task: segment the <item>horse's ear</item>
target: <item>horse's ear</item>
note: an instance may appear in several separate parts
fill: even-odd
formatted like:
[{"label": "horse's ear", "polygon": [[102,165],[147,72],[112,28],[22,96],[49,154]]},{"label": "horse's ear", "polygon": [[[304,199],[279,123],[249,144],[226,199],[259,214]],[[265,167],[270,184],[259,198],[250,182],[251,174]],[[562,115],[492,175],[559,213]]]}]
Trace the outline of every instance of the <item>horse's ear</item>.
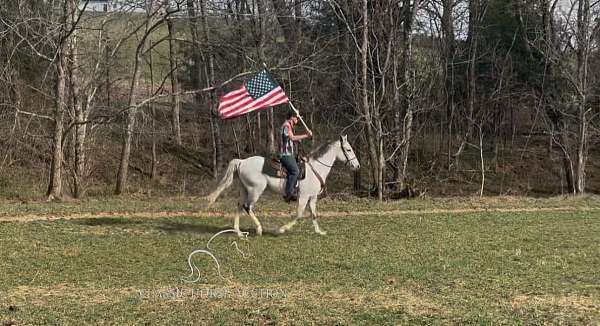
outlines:
[{"label": "horse's ear", "polygon": [[347,135],[343,135],[342,137],[341,135],[342,140],[346,141],[347,143]]}]

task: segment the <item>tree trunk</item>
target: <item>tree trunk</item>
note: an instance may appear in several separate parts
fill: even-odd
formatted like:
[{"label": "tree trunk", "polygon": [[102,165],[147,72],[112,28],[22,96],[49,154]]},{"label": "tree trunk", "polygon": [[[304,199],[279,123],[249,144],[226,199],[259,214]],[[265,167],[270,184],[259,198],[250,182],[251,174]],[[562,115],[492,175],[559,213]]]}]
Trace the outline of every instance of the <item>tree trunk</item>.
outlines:
[{"label": "tree trunk", "polygon": [[402,102],[401,109],[404,113],[404,117],[402,123],[402,129],[400,156],[400,161],[398,165],[398,173],[400,189],[402,190],[406,188],[407,176],[408,159],[412,133],[412,128],[414,112],[414,103],[413,99],[414,93],[414,80],[412,62],[412,24],[419,4],[417,0],[411,5],[411,0],[403,0],[404,17],[403,28],[403,44],[402,67]]},{"label": "tree trunk", "polygon": [[180,121],[180,108],[181,108],[179,92],[179,83],[177,75],[177,69],[176,54],[174,48],[174,25],[172,19],[167,19],[167,26],[169,37],[169,63],[170,65],[171,99],[172,112],[171,113],[173,133],[177,146],[182,144]]},{"label": "tree trunk", "polygon": [[485,180],[485,164],[483,152],[484,152],[483,143],[483,133],[482,126],[480,125],[478,126],[479,136],[479,144],[480,164],[481,180],[480,184],[480,188],[479,197],[483,197],[484,192]]},{"label": "tree trunk", "polygon": [[64,116],[66,108],[66,100],[67,72],[69,44],[71,37],[70,33],[73,23],[73,15],[75,4],[73,0],[65,0],[63,4],[60,22],[60,30],[55,60],[54,64],[56,72],[54,108],[54,129],[53,134],[52,157],[49,184],[47,194],[49,200],[60,199],[64,193],[62,191],[63,149]]},{"label": "tree trunk", "polygon": [[[200,39],[198,21],[195,0],[187,0],[187,7],[189,19],[188,24],[190,31],[192,41],[193,59],[192,80],[193,84],[192,85],[195,90],[201,88],[200,83],[202,79],[202,74],[201,63],[202,59],[201,54],[202,54],[200,45],[199,43]],[[194,95],[194,105],[197,107],[202,107],[202,96],[199,92]],[[209,113],[209,115],[213,113]],[[214,174],[214,168],[213,171]]]},{"label": "tree trunk", "polygon": [[443,8],[442,27],[444,42],[444,57],[445,63],[444,76],[445,82],[444,89],[446,112],[446,128],[447,150],[447,168],[449,171],[452,160],[452,123],[454,111],[454,68],[455,42],[453,8],[454,0],[443,0]]},{"label": "tree trunk", "polygon": [[[151,165],[150,180],[156,180],[158,173],[157,143],[155,135],[156,131],[156,121],[157,117],[156,110],[156,105],[153,103],[149,103],[151,118],[151,129],[153,134],[151,138]],[[148,54],[148,67],[150,75],[150,84],[149,95],[154,94],[154,68],[153,55],[151,50]],[[149,47],[152,48],[153,47],[152,42],[149,42]],[[182,144],[177,143],[177,134],[175,134],[177,146]],[[178,117],[178,111],[177,114],[177,121],[179,120]],[[170,98],[173,100],[174,95]],[[174,104],[178,106],[178,103]],[[171,112],[174,114],[176,112]],[[173,82],[173,79],[170,80]],[[176,125],[174,122],[174,126]]]},{"label": "tree trunk", "polygon": [[[84,122],[87,120],[83,105],[81,102],[75,101],[74,103],[76,126],[75,124],[74,145],[74,162],[75,170],[74,168],[73,196],[76,198],[81,198],[85,195],[86,163],[85,143],[87,134],[87,124]],[[78,95],[78,92],[74,93]]]},{"label": "tree trunk", "polygon": [[586,173],[585,168],[586,168],[587,154],[587,132],[588,126],[585,107],[580,103],[579,112],[579,119],[578,140],[576,174],[576,193],[581,194],[585,192]]},{"label": "tree trunk", "polygon": [[[266,14],[265,10],[266,4],[263,2],[266,0],[256,0],[258,16],[257,18],[258,24],[257,47],[259,63],[266,63],[265,49],[266,35],[266,20],[265,16]],[[275,137],[275,125],[273,108],[269,107],[266,111],[267,119],[267,148],[270,153],[277,153],[277,147]]]},{"label": "tree trunk", "polygon": [[563,166],[565,173],[566,178],[567,186],[569,190],[572,194],[576,194],[575,175],[575,171],[573,166],[573,162],[569,153],[570,147],[571,149],[568,133],[568,123],[564,121],[565,117],[562,117],[561,126],[561,149],[563,153]]},{"label": "tree trunk", "polygon": [[73,196],[76,198],[81,198],[85,196],[86,189],[87,167],[87,159],[85,146],[87,135],[87,120],[89,115],[89,111],[92,107],[97,89],[97,86],[92,86],[83,95],[80,88],[81,81],[80,74],[78,70],[79,64],[79,57],[77,41],[77,37],[74,31],[70,54],[71,62],[69,66],[70,74],[70,84],[73,110],[75,119],[74,148]]},{"label": "tree trunk", "polygon": [[588,66],[591,38],[590,27],[590,0],[579,0],[577,16],[577,32],[576,36],[577,50],[577,85],[578,133],[577,161],[576,170],[576,193],[580,194],[585,191],[585,172],[587,157],[587,132],[588,128],[587,115],[587,87]]},{"label": "tree trunk", "polygon": [[49,200],[58,199],[62,198],[62,173],[63,151],[62,145],[63,141],[65,101],[65,87],[66,81],[64,51],[59,49],[56,56],[56,67],[57,75],[56,79],[54,111],[54,127],[52,151],[53,152],[51,164],[49,186],[47,194]]},{"label": "tree trunk", "polygon": [[127,110],[125,113],[125,133],[122,140],[122,148],[115,193],[118,195],[126,191],[128,171],[131,151],[131,146],[135,124],[137,111],[135,90],[136,90],[139,80],[140,74],[139,68],[140,62],[140,53],[143,45],[137,47],[141,50],[137,52],[134,65],[134,69],[131,82],[130,87],[127,105]]},{"label": "tree trunk", "polygon": [[297,30],[294,18],[290,9],[287,5],[285,0],[272,0],[273,7],[275,11],[277,19],[282,29],[285,38],[287,42],[289,54],[293,56],[297,49]]},{"label": "tree trunk", "polygon": [[[211,127],[214,141],[213,160],[213,176],[217,179],[223,164],[223,145],[221,121],[218,116],[217,106],[215,104],[217,100],[214,90],[210,92],[208,100],[209,111],[211,112]],[[207,82],[207,86],[210,87],[215,84],[214,53],[210,40],[210,33],[206,9],[205,0],[200,0],[200,6],[204,35],[203,34],[204,40],[207,45],[208,68],[206,66]]]},{"label": "tree trunk", "polygon": [[139,83],[140,73],[141,57],[146,45],[146,41],[149,35],[157,25],[150,27],[153,22],[151,22],[150,13],[152,9],[152,2],[149,3],[146,24],[144,34],[137,47],[135,52],[133,69],[129,89],[127,105],[125,113],[125,133],[122,140],[122,147],[115,192],[118,195],[126,191],[129,164],[131,152],[131,147],[136,120],[137,108],[137,100],[136,91]]},{"label": "tree trunk", "polygon": [[254,133],[254,129],[251,122],[249,115],[246,115],[247,138],[246,141],[246,152],[248,152],[252,154],[256,154],[256,148],[254,142],[255,137]]},{"label": "tree trunk", "polygon": [[361,50],[361,83],[358,85],[361,90],[361,104],[366,126],[366,139],[371,169],[372,180],[376,185],[379,199],[381,200],[381,192],[383,187],[379,183],[379,167],[377,151],[377,141],[373,126],[373,121],[369,101],[368,82],[369,32],[369,21],[368,0],[363,0],[362,5],[363,28]]},{"label": "tree trunk", "polygon": [[111,86],[110,79],[110,50],[108,42],[108,38],[105,41],[105,70],[106,68],[105,75],[105,85],[106,107],[110,108],[111,106],[111,99],[110,84]]},{"label": "tree trunk", "polygon": [[467,126],[466,131],[463,135],[458,149],[454,155],[455,159],[456,168],[459,168],[459,161],[467,143],[473,132],[474,124],[474,115],[476,92],[476,84],[477,80],[476,71],[476,62],[477,58],[479,33],[478,29],[479,23],[482,18],[482,14],[480,11],[480,0],[471,0],[469,3],[469,15],[468,38],[469,47],[468,74],[468,82],[467,115],[466,120]]},{"label": "tree trunk", "polygon": [[297,44],[296,46],[298,49],[302,38],[302,30],[303,32],[302,23],[303,20],[302,15],[302,5],[304,1],[305,0],[294,0],[294,10],[295,26],[295,30],[296,34],[295,36]]}]

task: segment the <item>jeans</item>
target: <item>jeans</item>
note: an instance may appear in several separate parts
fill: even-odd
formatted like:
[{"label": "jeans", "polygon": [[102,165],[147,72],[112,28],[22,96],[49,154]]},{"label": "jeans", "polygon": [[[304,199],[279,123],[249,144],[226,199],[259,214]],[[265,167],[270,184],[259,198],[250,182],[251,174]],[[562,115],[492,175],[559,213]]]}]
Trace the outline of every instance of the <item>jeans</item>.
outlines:
[{"label": "jeans", "polygon": [[299,173],[299,169],[296,161],[294,157],[290,155],[281,156],[280,160],[283,166],[287,172],[287,180],[285,188],[285,194],[287,198],[293,195],[294,188],[295,188]]}]

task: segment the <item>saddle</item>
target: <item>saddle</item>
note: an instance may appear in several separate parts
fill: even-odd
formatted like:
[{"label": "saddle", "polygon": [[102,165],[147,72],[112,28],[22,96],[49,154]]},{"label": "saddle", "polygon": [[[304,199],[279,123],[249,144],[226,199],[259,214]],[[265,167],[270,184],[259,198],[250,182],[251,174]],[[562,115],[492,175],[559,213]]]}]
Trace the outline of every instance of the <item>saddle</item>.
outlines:
[{"label": "saddle", "polygon": [[[280,161],[279,157],[273,156],[270,161],[265,160],[265,163],[263,167],[263,173],[273,177],[280,178],[284,179],[287,178],[287,172]],[[297,158],[296,159],[299,169],[298,180],[303,180],[306,176],[306,165],[304,161]]]}]

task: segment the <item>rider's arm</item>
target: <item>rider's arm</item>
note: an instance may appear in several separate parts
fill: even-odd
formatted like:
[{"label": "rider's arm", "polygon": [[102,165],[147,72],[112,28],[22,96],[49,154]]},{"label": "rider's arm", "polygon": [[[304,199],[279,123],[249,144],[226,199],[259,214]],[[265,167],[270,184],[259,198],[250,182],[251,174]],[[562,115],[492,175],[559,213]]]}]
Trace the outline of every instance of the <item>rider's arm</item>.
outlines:
[{"label": "rider's arm", "polygon": [[288,133],[288,137],[293,141],[298,141],[309,138],[310,136],[309,134],[297,135],[294,134],[292,128],[291,129],[289,125],[286,125],[285,128],[286,128]]}]

